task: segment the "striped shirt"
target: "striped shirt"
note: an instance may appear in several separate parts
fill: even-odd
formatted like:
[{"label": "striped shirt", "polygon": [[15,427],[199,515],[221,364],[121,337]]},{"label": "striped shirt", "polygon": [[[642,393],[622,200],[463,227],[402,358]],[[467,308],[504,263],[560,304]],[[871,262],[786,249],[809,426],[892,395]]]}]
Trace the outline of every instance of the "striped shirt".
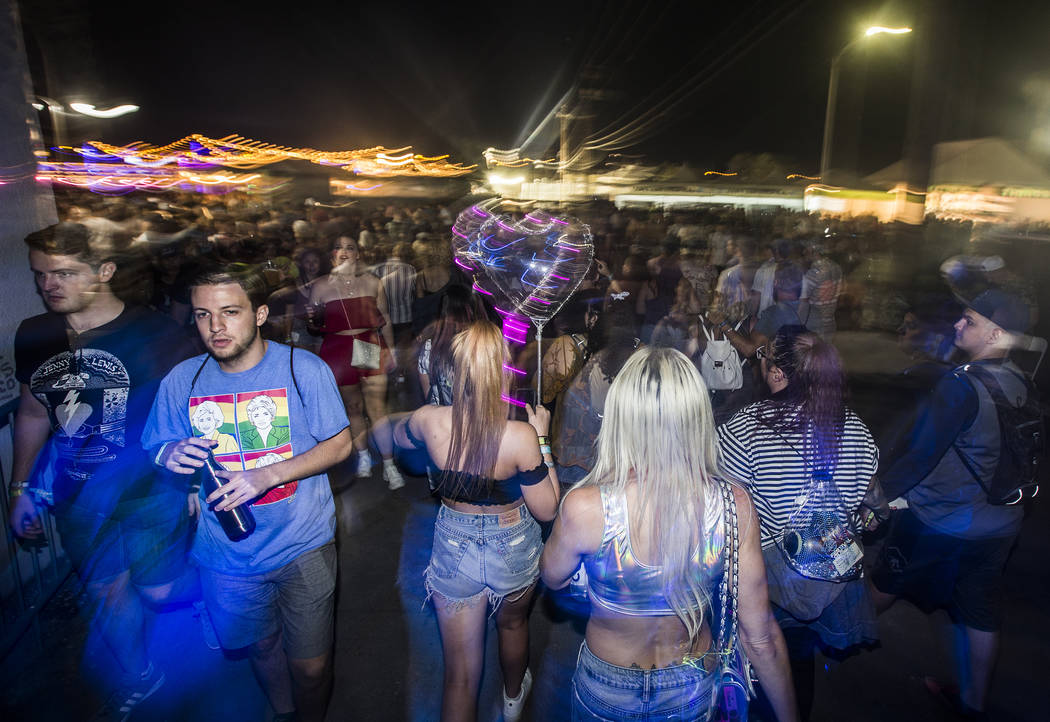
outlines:
[{"label": "striped shirt", "polygon": [[398,259],[392,258],[373,267],[373,273],[380,277],[386,295],[389,319],[392,324],[401,324],[411,322],[412,318],[412,302],[414,298],[416,270],[413,266]]},{"label": "striped shirt", "polygon": [[[752,494],[760,523],[761,546],[768,547],[780,538],[800,496],[809,483],[813,469],[800,453],[805,454],[804,435],[797,431],[778,433],[756,419],[756,412],[771,402],[762,401],[744,408],[718,429],[722,473],[745,484]],[[878,450],[869,430],[856,414],[848,409],[843,432],[839,439],[839,455],[833,473],[833,479],[847,510],[855,510],[859,505],[878,466]]]}]

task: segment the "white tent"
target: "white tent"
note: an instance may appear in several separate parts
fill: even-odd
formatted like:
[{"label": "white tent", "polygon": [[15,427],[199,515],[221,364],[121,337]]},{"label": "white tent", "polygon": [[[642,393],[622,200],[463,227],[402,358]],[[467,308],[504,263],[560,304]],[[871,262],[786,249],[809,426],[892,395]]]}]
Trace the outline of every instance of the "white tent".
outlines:
[{"label": "white tent", "polygon": [[[961,141],[940,143],[934,146],[931,164],[930,186],[966,186],[976,188],[991,186],[1015,186],[1050,189],[1050,174],[1047,170],[1009,142],[1000,138],[991,137]],[[873,186],[890,189],[906,181],[905,167],[903,159],[868,176],[864,179]]]}]

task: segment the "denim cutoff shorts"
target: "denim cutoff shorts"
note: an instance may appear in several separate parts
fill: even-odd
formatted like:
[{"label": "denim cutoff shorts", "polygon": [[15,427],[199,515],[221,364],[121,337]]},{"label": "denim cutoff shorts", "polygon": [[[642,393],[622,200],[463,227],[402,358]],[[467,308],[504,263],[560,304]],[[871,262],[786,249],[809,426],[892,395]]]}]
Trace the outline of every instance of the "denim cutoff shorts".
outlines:
[{"label": "denim cutoff shorts", "polygon": [[714,676],[699,665],[682,665],[650,670],[620,667],[601,660],[592,653],[584,642],[581,646],[576,670],[572,682],[572,717],[573,722],[588,720],[681,720],[706,720],[709,713]]},{"label": "denim cutoff shorts", "polygon": [[529,587],[539,576],[539,563],[542,547],[540,528],[524,504],[501,514],[475,514],[456,511],[442,504],[437,515],[431,560],[425,572],[427,597],[436,592],[451,602],[472,602],[485,594],[496,608],[505,596]]}]

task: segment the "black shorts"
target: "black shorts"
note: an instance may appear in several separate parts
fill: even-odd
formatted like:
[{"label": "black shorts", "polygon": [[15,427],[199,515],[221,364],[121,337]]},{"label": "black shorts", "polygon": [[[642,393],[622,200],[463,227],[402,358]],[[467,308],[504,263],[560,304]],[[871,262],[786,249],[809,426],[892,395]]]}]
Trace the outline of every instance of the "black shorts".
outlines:
[{"label": "black shorts", "polygon": [[154,586],[172,582],[184,573],[191,539],[186,493],[166,490],[161,493],[144,498],[121,501],[111,515],[104,515],[71,504],[54,512],[61,542],[74,568],[84,583],[103,583],[111,581],[126,571],[131,572],[131,581],[138,586]]},{"label": "black shorts", "polygon": [[982,539],[965,539],[940,533],[924,524],[908,509],[894,513],[889,532],[871,574],[872,583],[880,592],[906,597],[927,611],[940,607],[946,607],[955,622],[980,631],[998,631],[1002,622],[1002,582],[1005,566],[1016,536]]}]

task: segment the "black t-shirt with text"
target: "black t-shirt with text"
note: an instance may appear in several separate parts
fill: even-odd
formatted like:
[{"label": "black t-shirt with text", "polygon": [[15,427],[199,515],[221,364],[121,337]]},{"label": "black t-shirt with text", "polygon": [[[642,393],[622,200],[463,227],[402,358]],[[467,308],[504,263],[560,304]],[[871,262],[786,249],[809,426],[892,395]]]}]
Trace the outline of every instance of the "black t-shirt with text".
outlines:
[{"label": "black t-shirt with text", "polygon": [[172,318],[142,307],[126,307],[119,316],[104,325],[77,335],[69,328],[63,315],[49,312],[22,321],[15,336],[16,376],[46,408],[53,433],[43,452],[52,458],[54,506],[73,504],[106,514],[121,500],[152,495],[155,476],[151,461],[140,446],[141,433],[161,380],[173,366],[190,355],[183,336]]}]

